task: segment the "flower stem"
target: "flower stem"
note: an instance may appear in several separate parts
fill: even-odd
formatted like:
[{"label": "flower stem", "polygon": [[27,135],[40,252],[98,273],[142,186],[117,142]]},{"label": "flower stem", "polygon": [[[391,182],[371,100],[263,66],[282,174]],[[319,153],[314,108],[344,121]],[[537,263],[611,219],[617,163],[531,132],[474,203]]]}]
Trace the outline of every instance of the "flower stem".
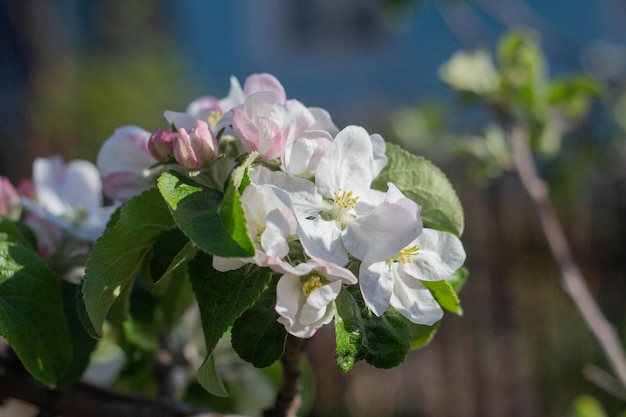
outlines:
[{"label": "flower stem", "polygon": [[278,394],[273,408],[265,411],[262,417],[295,417],[301,402],[301,386],[300,381],[301,373],[300,362],[302,358],[304,349],[305,340],[288,334],[285,347],[285,350],[281,359],[283,366],[283,382]]}]

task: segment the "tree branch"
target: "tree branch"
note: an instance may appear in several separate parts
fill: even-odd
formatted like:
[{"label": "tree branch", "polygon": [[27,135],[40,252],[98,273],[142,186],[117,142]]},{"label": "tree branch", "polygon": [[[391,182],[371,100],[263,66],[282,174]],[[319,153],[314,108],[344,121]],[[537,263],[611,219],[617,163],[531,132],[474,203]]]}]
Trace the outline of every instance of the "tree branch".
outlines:
[{"label": "tree branch", "polygon": [[278,393],[274,407],[265,411],[263,417],[295,417],[301,402],[301,398],[300,375],[301,377],[300,362],[302,357],[305,342],[304,339],[298,338],[289,334],[286,341],[285,351],[282,357],[283,371],[283,382],[280,390]]},{"label": "tree branch", "polygon": [[66,387],[51,388],[31,377],[22,367],[18,360],[10,350],[5,348],[0,357],[0,397],[8,397],[18,399],[37,406],[48,415],[61,415],[65,417],[221,417],[228,417],[219,413],[206,412],[196,409],[185,403],[166,399],[152,399],[136,396],[99,387],[84,383],[79,383]]},{"label": "tree branch", "polygon": [[550,199],[549,189],[545,182],[538,175],[529,145],[528,131],[519,126],[511,126],[506,129],[511,146],[514,165],[523,187],[532,201],[535,210],[551,252],[557,263],[561,274],[561,283],[564,290],[572,300],[589,328],[599,344],[611,368],[620,384],[626,389],[626,357],[614,326],[607,320],[598,306],[590,291],[580,270],[573,257],[566,237]]}]

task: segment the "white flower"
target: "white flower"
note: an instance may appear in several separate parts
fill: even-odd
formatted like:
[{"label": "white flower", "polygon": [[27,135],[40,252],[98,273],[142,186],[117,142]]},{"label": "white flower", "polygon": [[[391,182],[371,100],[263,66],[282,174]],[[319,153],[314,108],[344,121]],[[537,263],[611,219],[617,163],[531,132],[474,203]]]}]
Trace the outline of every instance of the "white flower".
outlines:
[{"label": "white flower", "polygon": [[102,184],[98,170],[92,163],[84,160],[73,160],[65,165],[61,157],[37,158],[33,166],[33,182],[35,189],[36,201],[24,198],[22,202],[25,207],[34,214],[62,228],[81,240],[88,241],[95,241],[103,232],[114,207],[102,207]]},{"label": "white flower", "polygon": [[443,317],[443,311],[430,292],[421,281],[440,281],[450,276],[463,265],[466,255],[460,240],[452,234],[432,229],[423,229],[422,233],[412,242],[392,257],[384,261],[360,264],[359,281],[364,300],[370,309],[378,316],[382,315],[390,305],[414,323],[431,325]]},{"label": "white flower", "polygon": [[253,263],[262,267],[270,267],[280,272],[291,270],[291,266],[284,259],[289,251],[288,241],[291,236],[295,236],[297,227],[297,221],[288,196],[284,191],[270,185],[257,185],[251,184],[242,192],[241,201],[246,218],[248,233],[255,247],[255,255],[250,258],[229,258],[213,256],[213,265],[216,270],[221,271],[236,269],[247,263]]},{"label": "white flower", "polygon": [[278,320],[290,334],[302,338],[310,338],[322,326],[328,323],[333,319],[334,313],[333,302],[339,294],[343,284],[355,284],[358,280],[349,270],[319,259],[311,259],[305,263],[297,266],[295,273],[286,273],[280,279],[276,287],[277,296],[276,311],[280,316]]},{"label": "white flower", "polygon": [[256,184],[272,184],[288,192],[300,225],[298,235],[306,251],[310,256],[324,259],[339,265],[346,265],[349,253],[360,260],[371,262],[383,260],[395,254],[416,237],[422,228],[418,205],[407,198],[391,184],[388,193],[370,189],[371,183],[386,164],[384,142],[379,135],[370,135],[361,127],[351,126],[342,130],[321,157],[315,173],[315,183],[305,179],[292,177],[282,172],[273,172],[263,168],[255,168],[250,175]]}]

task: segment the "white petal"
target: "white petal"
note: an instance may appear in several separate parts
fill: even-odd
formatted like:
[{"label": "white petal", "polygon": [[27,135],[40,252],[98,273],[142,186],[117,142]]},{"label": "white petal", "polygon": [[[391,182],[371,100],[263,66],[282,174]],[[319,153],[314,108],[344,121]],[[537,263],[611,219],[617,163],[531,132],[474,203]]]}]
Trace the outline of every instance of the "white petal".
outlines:
[{"label": "white petal", "polygon": [[334,221],[326,221],[317,216],[314,220],[300,219],[300,225],[298,235],[303,246],[306,252],[309,256],[322,259],[336,264],[342,266],[348,262],[348,254],[342,242],[341,235],[341,231]]},{"label": "white petal", "polygon": [[341,281],[335,281],[320,287],[311,292],[302,307],[299,319],[299,322],[304,325],[312,325],[319,321],[327,315],[327,310],[332,307],[328,305],[336,299],[341,289]]},{"label": "white petal", "polygon": [[449,277],[459,268],[463,265],[466,255],[460,239],[451,234],[433,229],[423,229],[422,233],[417,237],[416,242],[420,248],[418,255],[412,258],[412,263],[403,264],[403,269],[416,278],[429,281],[437,281]]},{"label": "white petal", "polygon": [[357,196],[370,188],[371,183],[374,178],[372,170],[373,160],[373,149],[369,134],[362,127],[354,126],[348,126],[337,134],[334,141],[321,158],[316,173],[315,181],[322,195],[331,198],[340,188],[347,192],[352,191]]},{"label": "white petal", "polygon": [[277,284],[276,291],[277,300],[275,309],[278,314],[288,319],[289,323],[292,324],[296,322],[296,317],[298,313],[300,304],[304,301],[304,295],[301,288],[300,277],[289,274],[284,274],[279,280]]},{"label": "white petal", "polygon": [[377,316],[381,316],[389,307],[394,283],[394,275],[390,267],[384,261],[370,264],[362,263],[359,272],[359,283],[362,295],[366,304]]},{"label": "white petal", "polygon": [[398,274],[398,278],[395,281],[393,293],[391,299],[391,305],[413,323],[428,325],[432,325],[443,317],[443,310],[426,287],[418,280],[403,274]]},{"label": "white petal", "polygon": [[358,217],[347,223],[342,235],[343,244],[350,254],[363,261],[368,263],[386,260],[395,255],[418,236],[421,225],[405,208],[396,204],[382,203],[366,216]]}]

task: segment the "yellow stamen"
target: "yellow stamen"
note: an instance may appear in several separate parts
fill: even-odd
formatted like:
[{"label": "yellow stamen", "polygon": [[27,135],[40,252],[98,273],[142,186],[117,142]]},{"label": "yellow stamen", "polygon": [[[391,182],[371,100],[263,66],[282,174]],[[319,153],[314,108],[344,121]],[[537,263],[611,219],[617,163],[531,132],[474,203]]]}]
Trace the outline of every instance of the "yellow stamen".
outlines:
[{"label": "yellow stamen", "polygon": [[357,202],[359,198],[358,196],[354,196],[352,191],[347,192],[340,188],[334,195],[334,200],[336,205],[343,209],[350,209],[355,207]]},{"label": "yellow stamen", "polygon": [[215,110],[210,113],[208,118],[207,119],[208,124],[213,127],[214,126],[221,120],[222,116],[222,112]]},{"label": "yellow stamen", "polygon": [[301,286],[303,294],[308,297],[314,290],[323,286],[322,278],[318,275],[314,273],[309,275],[301,278]]},{"label": "yellow stamen", "polygon": [[417,244],[412,246],[408,246],[403,249],[397,254],[389,259],[388,262],[389,263],[399,262],[403,264],[412,263],[412,257],[418,255],[420,248]]},{"label": "yellow stamen", "polygon": [[266,227],[265,225],[261,225],[256,227],[256,234],[255,241],[258,243],[262,242],[261,241],[261,237],[263,233],[266,229]]}]

